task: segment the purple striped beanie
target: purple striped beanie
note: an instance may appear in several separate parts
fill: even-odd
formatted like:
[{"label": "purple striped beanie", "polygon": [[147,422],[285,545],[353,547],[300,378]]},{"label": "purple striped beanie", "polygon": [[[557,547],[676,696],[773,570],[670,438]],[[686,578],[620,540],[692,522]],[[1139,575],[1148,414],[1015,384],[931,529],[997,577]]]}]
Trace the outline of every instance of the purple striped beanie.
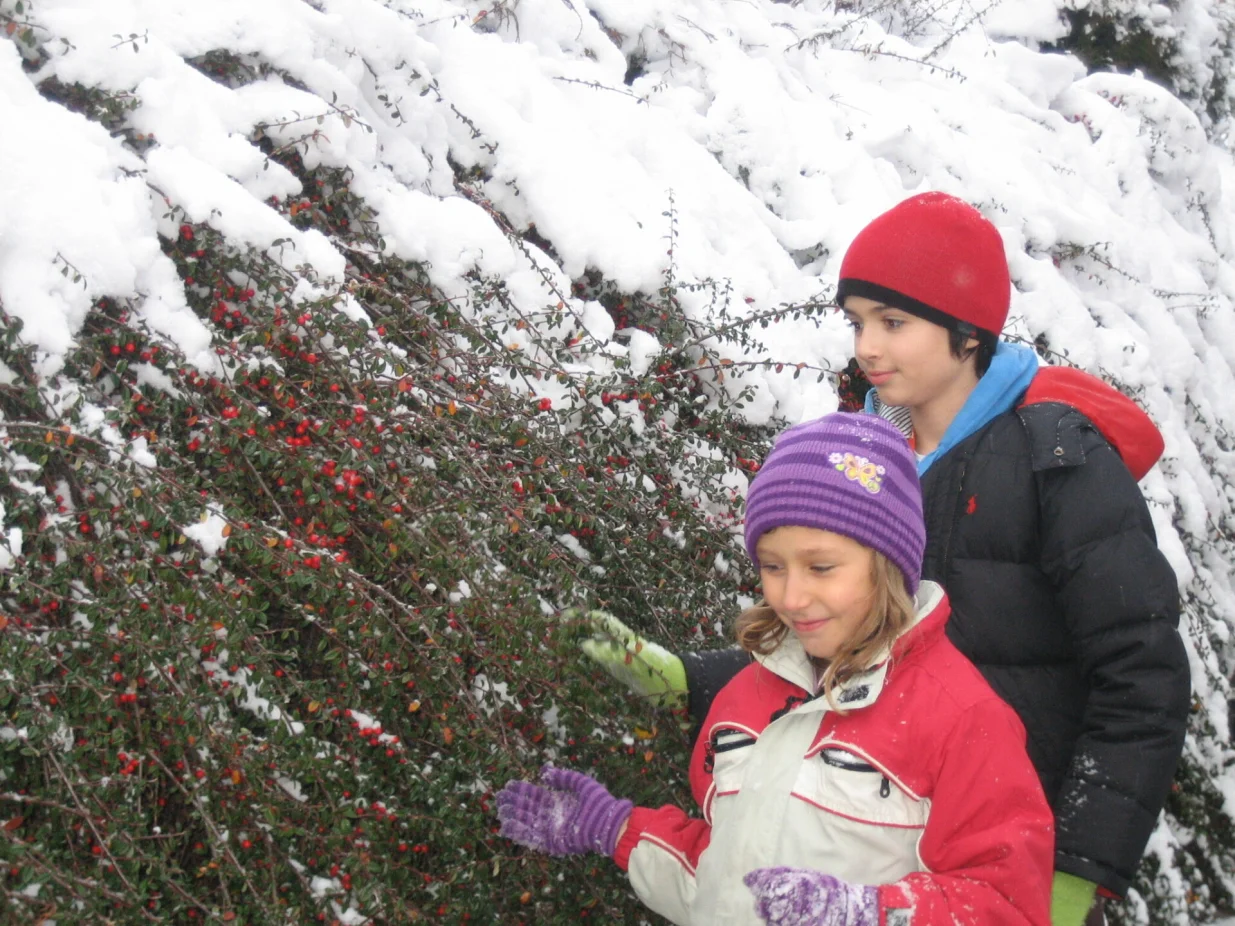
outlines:
[{"label": "purple striped beanie", "polygon": [[882,553],[903,572],[910,593],[915,594],[920,580],[925,537],[920,484],[914,455],[901,431],[889,422],[872,414],[836,413],[782,431],[750,487],[746,498],[745,547],[757,568],[756,544],[762,535],[780,526],[810,527],[844,535]]}]

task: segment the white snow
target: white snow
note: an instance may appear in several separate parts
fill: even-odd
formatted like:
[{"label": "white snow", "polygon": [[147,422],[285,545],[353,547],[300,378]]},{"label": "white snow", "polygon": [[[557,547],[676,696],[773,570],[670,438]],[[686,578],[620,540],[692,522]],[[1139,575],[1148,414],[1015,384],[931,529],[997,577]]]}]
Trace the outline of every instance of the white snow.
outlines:
[{"label": "white snow", "polygon": [[[78,394],[61,371],[93,305],[103,296],[132,301],[152,337],[175,346],[202,373],[224,373],[209,330],[188,306],[184,284],[158,242],[179,233],[173,209],[241,246],[268,250],[294,278],[297,299],[339,284],[346,256],[322,233],[295,229],[274,205],[304,195],[294,175],[265,157],[254,138],[301,145],[306,164],[345,168],[379,224],[389,254],[426,263],[433,283],[468,306],[475,271],[503,281],[516,310],[531,316],[561,300],[574,324],[639,373],[655,363],[662,346],[645,331],[619,331],[599,303],[571,297],[571,281],[592,268],[624,290],[655,294],[672,273],[685,315],[708,320],[722,303],[739,316],[828,294],[851,236],[877,213],[919,190],[944,189],[977,204],[1003,233],[1015,283],[1010,336],[1047,339],[1051,350],[1134,391],[1165,434],[1166,455],[1143,482],[1161,542],[1186,591],[1205,605],[1187,612],[1196,692],[1224,741],[1235,593],[1229,561],[1200,551],[1235,531],[1229,485],[1235,482],[1235,238],[1235,173],[1226,124],[1139,75],[1087,73],[1075,57],[1038,50],[1064,35],[1063,0],[1005,0],[974,19],[971,5],[945,0],[915,20],[913,4],[884,4],[871,16],[862,3],[684,0],[522,0],[501,17],[476,0],[218,0],[38,0],[29,11],[50,59],[27,74],[16,43],[0,42],[0,304],[23,324],[45,390],[67,404]],[[841,369],[851,352],[851,335],[840,317],[818,323],[783,321],[757,333],[783,370],[735,371],[725,388],[755,387],[749,420],[810,418],[837,407],[831,384],[793,375],[793,363]],[[1218,0],[1156,5],[1110,0],[1107,8],[1142,9],[1149,29],[1178,40],[1182,72],[1196,92],[1229,62],[1217,50],[1232,16]],[[43,97],[35,85],[50,77],[131,96],[130,129],[154,140],[139,152],[103,127]],[[281,70],[232,90],[187,62],[219,47],[251,55]],[[89,407],[83,425],[138,467],[158,465],[144,437],[127,440]],[[180,528],[210,558],[226,546],[224,512],[206,501],[202,521]],[[214,667],[251,711],[274,720],[286,719],[247,676]],[[10,568],[23,543],[0,507],[0,570]],[[1235,815],[1235,765],[1210,758],[1216,783]],[[504,223],[548,239],[555,255],[512,239]],[[538,396],[566,408],[572,391],[550,382]],[[151,365],[137,365],[138,383],[172,389]],[[612,412],[644,425],[635,402],[613,402]],[[1160,827],[1154,846],[1167,867],[1173,837]],[[366,325],[364,306],[343,298],[338,311]],[[337,891],[337,881],[315,877],[314,892]],[[557,538],[582,560],[587,557],[572,536]],[[457,184],[450,161],[476,174]],[[744,492],[747,478],[734,472],[728,487]],[[560,737],[555,707],[542,719]],[[381,726],[353,707],[361,726]],[[472,595],[460,582],[450,601]],[[6,725],[0,740],[25,735]],[[339,919],[363,922],[350,907]]]},{"label": "white snow", "polygon": [[557,541],[567,548],[575,558],[585,563],[590,562],[591,556],[574,535],[567,533],[563,533],[556,536]]},{"label": "white snow", "polygon": [[472,679],[471,694],[484,711],[487,716],[492,716],[493,712],[503,705],[510,707],[517,711],[522,711],[522,707],[517,698],[509,693],[507,682],[493,682],[486,673],[480,672]]},{"label": "white snow", "polygon": [[4,503],[0,500],[0,571],[8,569],[16,558],[21,556],[22,551],[23,533],[21,528],[15,527],[4,530],[5,508]]},{"label": "white snow", "polygon": [[227,537],[224,531],[228,524],[221,509],[211,504],[202,514],[199,522],[181,527],[181,532],[188,538],[197,542],[207,557],[213,557],[226,545]]},{"label": "white snow", "polygon": [[307,798],[300,783],[285,776],[276,776],[275,780],[279,787],[295,800],[299,802],[305,802]]},{"label": "white snow", "polygon": [[313,876],[310,882],[310,890],[313,896],[320,899],[331,894],[342,892],[342,884],[338,879],[319,876]]}]

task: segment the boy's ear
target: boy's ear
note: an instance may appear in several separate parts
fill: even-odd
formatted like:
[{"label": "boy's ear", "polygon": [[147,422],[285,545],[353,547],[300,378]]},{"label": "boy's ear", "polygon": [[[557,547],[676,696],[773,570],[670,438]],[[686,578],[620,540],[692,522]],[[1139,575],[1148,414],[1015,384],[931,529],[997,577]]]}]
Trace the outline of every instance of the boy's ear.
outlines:
[{"label": "boy's ear", "polygon": [[975,328],[972,324],[965,322],[958,322],[955,327],[955,332],[966,339],[964,343],[963,349],[960,353],[961,357],[967,360],[972,357],[976,356],[980,343],[976,336],[977,332]]}]

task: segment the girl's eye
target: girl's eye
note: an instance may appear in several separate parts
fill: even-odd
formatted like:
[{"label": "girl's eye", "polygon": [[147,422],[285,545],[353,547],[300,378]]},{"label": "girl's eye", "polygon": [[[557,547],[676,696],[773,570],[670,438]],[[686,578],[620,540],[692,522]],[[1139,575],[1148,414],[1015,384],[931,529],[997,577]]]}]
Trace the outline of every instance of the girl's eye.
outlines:
[{"label": "girl's eye", "polygon": [[780,570],[781,567],[777,564],[766,563],[762,563],[759,570],[764,573],[774,573]]},{"label": "girl's eye", "polygon": [[811,567],[811,571],[817,574],[825,574],[831,571],[834,567],[829,564],[818,564]]}]

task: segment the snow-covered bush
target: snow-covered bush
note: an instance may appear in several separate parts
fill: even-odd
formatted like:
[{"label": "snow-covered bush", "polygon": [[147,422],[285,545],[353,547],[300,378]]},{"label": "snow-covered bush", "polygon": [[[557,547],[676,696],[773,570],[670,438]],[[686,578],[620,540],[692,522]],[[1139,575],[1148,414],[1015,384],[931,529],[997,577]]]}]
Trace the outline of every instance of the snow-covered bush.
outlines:
[{"label": "snow-covered bush", "polygon": [[1115,70],[1124,73],[1140,72],[1187,101],[1214,136],[1229,146],[1234,88],[1232,81],[1235,52],[1235,13],[1229,4],[1187,0],[1162,3],[1146,3],[1124,0],[1072,0],[1062,6],[1068,33],[1059,40],[1058,47],[1077,54],[1091,70]]},{"label": "snow-covered bush", "polygon": [[824,309],[841,247],[876,210],[925,185],[957,192],[982,206],[1006,232],[1017,288],[1011,335],[1122,384],[1163,424],[1168,454],[1145,483],[1162,541],[1184,584],[1198,708],[1176,792],[1119,922],[1200,923],[1233,906],[1232,777],[1226,706],[1232,662],[1232,327],[1231,171],[1186,105],[1158,86],[990,37],[1059,38],[1056,5],[664,1],[132,0],[0,0],[0,314],[0,871],[5,917],[32,922],[647,922],[620,875],[600,859],[549,862],[495,837],[491,790],[551,758],[589,769],[636,801],[684,801],[685,738],[675,717],[632,700],[580,662],[562,606],[602,604],[671,646],[716,646],[751,585],[734,534],[746,478],[777,426],[860,400],[844,322]]},{"label": "snow-covered bush", "polygon": [[[306,167],[299,153],[318,130],[309,119],[301,142],[256,141],[305,191],[269,203],[301,235],[323,234],[349,257],[341,285],[315,285],[309,268],[289,269],[285,241],[245,248],[165,199],[159,241],[215,354],[210,374],[152,328],[132,299],[98,298],[54,372],[14,317],[4,316],[2,493],[9,560],[3,576],[3,789],[10,814],[3,845],[10,913],[35,922],[54,908],[75,921],[162,919],[247,921],[572,921],[578,914],[623,921],[631,905],[619,873],[587,861],[588,878],[568,879],[495,836],[490,791],[551,758],[599,771],[615,788],[650,800],[680,782],[685,736],[676,723],[589,676],[557,611],[569,604],[606,606],[657,636],[709,645],[749,588],[733,538],[742,489],[769,433],[736,417],[750,390],[726,390],[725,377],[753,365],[721,354],[751,348],[756,324],[819,313],[823,305],[782,307],[754,318],[732,318],[724,286],[674,280],[672,199],[661,219],[668,251],[660,290],[625,294],[592,271],[536,314],[521,311],[501,280],[475,275],[464,299],[437,290],[420,266],[383,255],[379,231],[343,171]],[[130,97],[52,81],[40,89],[63,105],[102,123],[131,109]],[[216,51],[193,64],[229,86],[245,86],[258,70],[238,56]],[[680,286],[709,292],[715,324],[703,329],[681,315]],[[83,286],[78,270],[65,263],[66,284]]]}]

